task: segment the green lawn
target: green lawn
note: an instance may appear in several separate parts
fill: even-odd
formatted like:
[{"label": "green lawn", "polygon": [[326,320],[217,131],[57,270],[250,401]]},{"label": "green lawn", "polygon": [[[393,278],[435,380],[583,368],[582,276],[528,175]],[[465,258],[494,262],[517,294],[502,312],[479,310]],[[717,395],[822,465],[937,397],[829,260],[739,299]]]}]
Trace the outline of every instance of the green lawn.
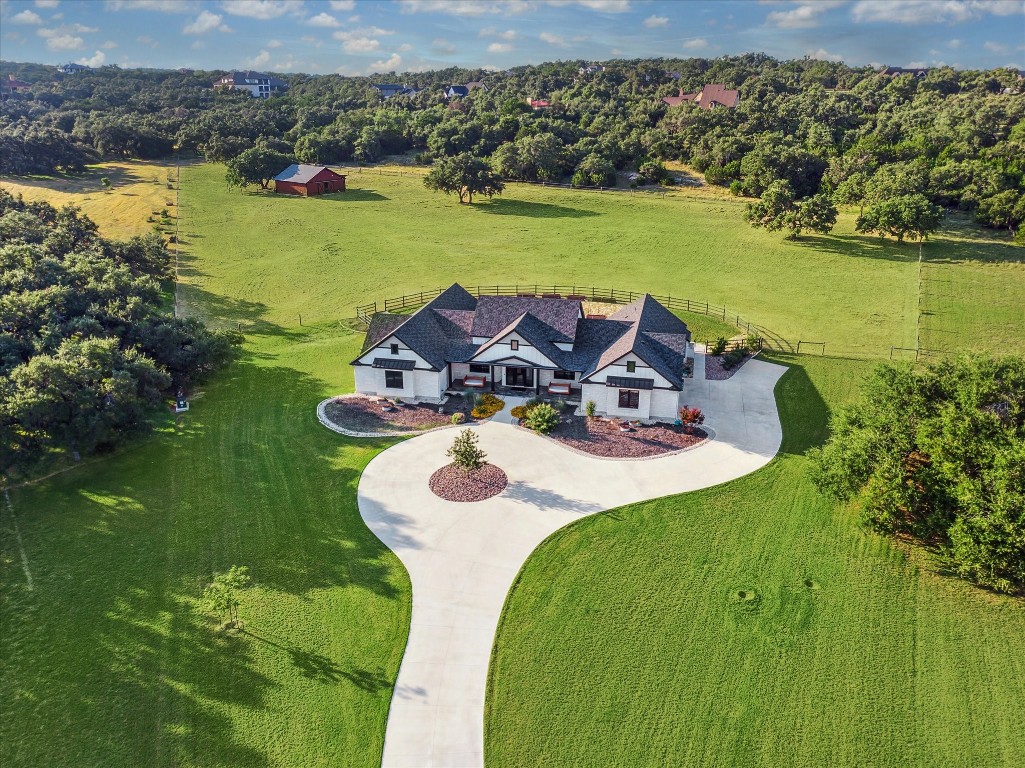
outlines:
[{"label": "green lawn", "polygon": [[[355,304],[459,280],[468,284],[559,281],[651,291],[727,304],[790,339],[825,340],[861,354],[886,355],[890,345],[914,345],[918,279],[917,248],[851,237],[846,219],[838,236],[785,243],[776,235],[750,229],[733,201],[596,194],[511,185],[504,197],[471,207],[428,193],[411,177],[351,175],[353,191],[338,197],[307,200],[226,191],[221,167],[198,165],[182,169],[181,211],[186,253],[181,257],[181,307],[219,325],[243,324],[247,356],[195,397],[177,425],[164,416],[156,436],[35,486],[10,491],[13,515],[0,500],[0,764],[7,766],[379,765],[388,701],[408,629],[410,586],[401,565],[362,525],[354,492],[363,466],[388,443],[356,443],[327,432],[314,419],[314,405],[322,398],[352,387],[350,367],[362,338],[348,322]],[[655,623],[680,617],[660,615],[663,600],[694,605],[695,596],[660,588],[674,579],[721,576],[723,607],[731,590],[747,585],[765,592],[754,613],[733,615],[736,633],[748,616],[762,617],[763,645],[746,645],[732,660],[749,673],[729,689],[732,709],[686,743],[694,756],[733,732],[737,743],[758,741],[767,750],[800,738],[825,749],[816,727],[848,726],[829,707],[844,705],[851,685],[907,699],[936,694],[916,710],[931,739],[908,741],[921,763],[959,748],[980,755],[1003,733],[1006,754],[1022,755],[1020,737],[995,726],[990,702],[1021,701],[1021,671],[996,654],[1022,634],[1020,614],[957,583],[921,575],[916,581],[885,541],[860,532],[800,480],[799,455],[784,458],[756,476],[693,496],[645,505],[622,514],[699,521],[705,528],[665,528],[663,538],[623,524],[628,535],[604,567],[663,573],[632,604]],[[582,689],[511,688],[524,638],[502,635],[496,706],[518,695],[516,709],[489,721],[489,749],[502,764],[519,764],[520,756],[502,751],[517,717],[540,723],[541,712],[576,710],[566,721],[582,727],[580,738],[567,737],[567,750],[599,740],[581,724],[629,713],[629,703],[644,694],[631,683],[640,661],[668,675],[666,653],[714,659],[715,626],[690,626],[688,638],[661,639],[631,652],[616,647],[618,624],[591,627],[595,649],[606,648],[613,655],[602,665],[622,683],[578,707]],[[993,330],[1002,346],[1023,346],[1013,298],[1025,295],[1025,270],[1016,252],[988,240],[931,242],[929,265],[978,275],[979,289],[950,290],[934,316]],[[821,643],[787,655],[776,608],[810,622],[802,605],[835,604],[849,631],[853,615],[892,654],[832,659]],[[214,634],[197,603],[204,580],[233,564],[248,565],[257,584],[244,598],[242,617],[250,634],[229,638]],[[863,707],[851,721],[864,749],[900,746],[897,702],[854,697]],[[527,568],[546,568],[585,606],[594,589],[573,553],[564,575],[549,546]],[[817,388],[830,401],[852,386],[851,369],[808,363]],[[760,708],[790,713],[789,729],[766,737],[750,730]],[[617,733],[625,741],[680,711],[676,703]],[[915,694],[893,680],[910,674],[904,661],[915,652],[919,680],[932,681]],[[769,647],[786,663],[778,678],[758,675]],[[976,657],[958,657],[968,630],[983,635]],[[813,596],[790,583],[806,571],[823,585]],[[823,409],[814,407],[799,422],[821,436]],[[977,290],[998,298],[994,309],[975,315],[966,310],[980,301]],[[610,514],[567,532],[567,540],[618,519]],[[822,695],[787,693],[788,676]],[[560,636],[578,628],[584,637],[589,624],[567,617]],[[693,317],[695,333],[718,331],[709,318]],[[965,717],[948,704],[961,696],[972,703]],[[777,567],[772,561],[807,553],[807,561]],[[917,641],[903,633],[917,610]],[[541,735],[503,749],[531,750]],[[969,666],[947,677],[948,657]],[[956,339],[972,345],[987,334],[963,333]],[[544,584],[536,592],[566,602]],[[849,641],[838,629],[830,636],[840,645]],[[791,397],[785,404],[799,411],[805,404]],[[527,665],[522,678],[540,684]]]},{"label": "green lawn", "polygon": [[552,535],[528,561],[506,605],[493,659],[486,717],[486,752],[490,768],[544,765],[693,766],[1019,766],[1025,758],[1025,737],[1018,718],[1025,695],[1025,612],[1020,601],[996,598],[935,573],[935,563],[920,555],[910,560],[890,540],[865,531],[847,514],[825,501],[808,481],[805,449],[822,441],[827,409],[849,398],[868,365],[846,361],[792,358],[782,361],[793,365],[777,389],[786,434],[781,456],[763,471],[717,488],[626,507],[582,520]]}]

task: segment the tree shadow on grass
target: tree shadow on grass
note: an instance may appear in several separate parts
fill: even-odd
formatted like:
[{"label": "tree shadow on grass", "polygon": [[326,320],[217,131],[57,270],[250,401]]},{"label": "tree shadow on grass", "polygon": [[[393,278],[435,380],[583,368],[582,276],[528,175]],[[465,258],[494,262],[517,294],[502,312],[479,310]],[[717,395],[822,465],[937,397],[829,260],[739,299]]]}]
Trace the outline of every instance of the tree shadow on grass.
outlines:
[{"label": "tree shadow on grass", "polygon": [[844,256],[902,262],[916,262],[918,258],[918,244],[907,242],[900,245],[893,240],[885,240],[871,236],[845,235],[815,235],[803,234],[798,239],[791,241],[794,245]]},{"label": "tree shadow on grass", "polygon": [[386,201],[390,198],[372,189],[359,189],[347,188],[346,191],[316,196],[308,199],[331,203],[360,202],[367,202]]},{"label": "tree shadow on grass", "polygon": [[803,366],[801,356],[774,352],[762,357],[768,361],[789,367],[776,385],[774,393],[783,430],[783,436],[780,452],[785,454],[804,455],[812,448],[821,446],[828,438],[828,422],[831,412]]},{"label": "tree shadow on grass", "polygon": [[529,201],[496,198],[486,203],[480,204],[475,203],[473,207],[477,211],[492,215],[517,216],[532,218],[584,218],[598,216],[597,212],[554,204]]}]

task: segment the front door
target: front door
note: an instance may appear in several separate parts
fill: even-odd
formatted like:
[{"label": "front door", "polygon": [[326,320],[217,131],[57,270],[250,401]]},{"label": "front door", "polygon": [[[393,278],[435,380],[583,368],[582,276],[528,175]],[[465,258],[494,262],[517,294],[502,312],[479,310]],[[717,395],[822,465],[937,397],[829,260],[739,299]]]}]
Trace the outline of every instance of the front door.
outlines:
[{"label": "front door", "polygon": [[506,367],[506,385],[512,387],[533,387],[534,381],[534,371],[532,368],[520,367]]}]

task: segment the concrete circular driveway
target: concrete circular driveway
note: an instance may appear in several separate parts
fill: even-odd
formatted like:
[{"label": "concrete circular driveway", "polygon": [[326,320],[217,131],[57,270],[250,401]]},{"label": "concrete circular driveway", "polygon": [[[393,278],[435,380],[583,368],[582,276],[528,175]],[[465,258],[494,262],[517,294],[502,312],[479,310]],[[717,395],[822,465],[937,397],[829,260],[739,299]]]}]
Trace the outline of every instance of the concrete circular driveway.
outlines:
[{"label": "concrete circular driveway", "polygon": [[640,461],[613,461],[571,452],[554,442],[502,423],[490,422],[474,428],[490,461],[506,471],[510,486],[499,496],[477,503],[449,503],[437,497],[427,488],[429,475],[449,461],[445,454],[455,434],[448,429],[413,437],[382,452],[365,469],[358,487],[358,508],[367,525],[402,561],[411,577],[413,598],[410,633],[387,720],[383,768],[483,768],[483,718],[488,665],[502,606],[515,577],[533,550],[550,534],[577,518],[622,505],[711,486],[748,474],[769,462],[779,449],[782,435],[773,389],[786,368],[758,360],[750,361],[727,381],[704,381],[703,358],[695,379],[687,382],[683,400],[703,410],[716,438],[687,452]]}]

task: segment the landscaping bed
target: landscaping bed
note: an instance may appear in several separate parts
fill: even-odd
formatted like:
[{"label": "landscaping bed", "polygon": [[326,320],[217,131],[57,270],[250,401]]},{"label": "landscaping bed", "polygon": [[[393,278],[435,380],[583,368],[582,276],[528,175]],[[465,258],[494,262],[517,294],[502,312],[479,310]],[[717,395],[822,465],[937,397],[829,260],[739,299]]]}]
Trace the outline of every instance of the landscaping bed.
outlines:
[{"label": "landscaping bed", "polygon": [[708,434],[699,427],[687,427],[664,424],[640,425],[630,427],[630,431],[623,431],[618,420],[597,417],[571,416],[556,427],[549,436],[565,445],[592,455],[610,458],[643,458],[676,451],[694,446],[707,439]]},{"label": "landscaping bed", "polygon": [[[442,406],[435,404],[422,404],[406,403],[394,404],[389,412],[383,409],[384,399],[369,397],[341,397],[327,404],[324,413],[331,422],[345,430],[367,433],[393,433],[397,434],[427,430],[451,424],[453,414],[461,413],[465,422],[472,418],[461,397],[455,396]],[[444,411],[439,413],[439,407]]]},{"label": "landscaping bed", "polygon": [[429,480],[429,487],[434,494],[446,500],[456,502],[470,502],[481,501],[499,494],[507,487],[508,479],[503,470],[492,464],[485,464],[478,469],[467,472],[453,463],[445,466],[433,473]]},{"label": "landscaping bed", "polygon": [[754,353],[746,351],[741,358],[736,362],[728,367],[724,363],[725,355],[706,355],[705,360],[705,379],[708,380],[720,381],[728,379],[734,375],[749,360],[754,357]]}]

